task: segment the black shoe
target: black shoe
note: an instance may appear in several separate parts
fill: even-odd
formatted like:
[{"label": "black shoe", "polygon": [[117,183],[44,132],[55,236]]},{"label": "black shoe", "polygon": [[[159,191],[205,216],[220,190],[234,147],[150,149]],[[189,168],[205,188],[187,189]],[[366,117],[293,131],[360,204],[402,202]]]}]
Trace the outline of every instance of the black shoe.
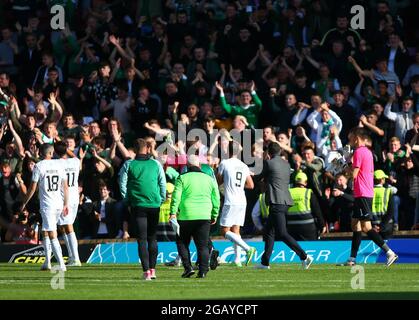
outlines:
[{"label": "black shoe", "polygon": [[195,272],[192,268],[190,269],[185,269],[185,270],[181,277],[184,278],[189,278],[196,273]]},{"label": "black shoe", "polygon": [[205,278],[207,273],[205,272],[199,272],[197,276],[197,278]]},{"label": "black shoe", "polygon": [[215,270],[218,267],[219,263],[218,264],[219,251],[214,249],[215,250],[212,250],[210,258],[210,268],[211,270]]}]

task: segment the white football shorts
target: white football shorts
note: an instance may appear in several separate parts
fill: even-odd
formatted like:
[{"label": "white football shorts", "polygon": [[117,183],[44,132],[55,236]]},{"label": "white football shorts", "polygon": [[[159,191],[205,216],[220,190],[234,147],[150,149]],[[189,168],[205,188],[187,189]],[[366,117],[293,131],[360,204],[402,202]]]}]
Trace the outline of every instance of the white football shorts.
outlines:
[{"label": "white football shorts", "polygon": [[223,227],[231,227],[234,225],[243,226],[244,224],[246,212],[246,205],[224,205],[221,213],[220,224]]},{"label": "white football shorts", "polygon": [[42,231],[55,231],[57,230],[57,226],[58,220],[60,217],[62,213],[63,208],[42,208],[41,207],[40,212],[42,219]]},{"label": "white football shorts", "polygon": [[78,205],[80,204],[76,203],[78,204],[70,204],[68,207],[68,215],[66,216],[65,217],[61,215],[58,220],[58,225],[61,226],[66,225],[70,225],[74,224],[75,218],[76,220],[78,209]]}]

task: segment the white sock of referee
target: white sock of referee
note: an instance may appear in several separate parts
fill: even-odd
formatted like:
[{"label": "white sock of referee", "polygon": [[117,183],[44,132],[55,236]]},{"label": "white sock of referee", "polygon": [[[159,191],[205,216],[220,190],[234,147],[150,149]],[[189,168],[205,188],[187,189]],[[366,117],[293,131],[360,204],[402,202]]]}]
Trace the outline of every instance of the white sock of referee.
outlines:
[{"label": "white sock of referee", "polygon": [[231,241],[236,244],[242,248],[247,252],[250,248],[242,239],[241,236],[234,233],[230,231],[228,231],[225,235],[225,237],[226,239]]},{"label": "white sock of referee", "polygon": [[63,259],[61,246],[57,238],[55,238],[51,240],[52,253],[53,252],[61,268],[65,268],[65,266],[64,259]]},{"label": "white sock of referee", "polygon": [[75,232],[74,231],[68,234],[67,233],[67,237],[69,242],[70,248],[71,246],[72,258],[75,260],[73,261],[78,261],[80,260],[78,250],[78,240],[77,240]]},{"label": "white sock of referee", "polygon": [[49,237],[47,236],[45,236],[42,242],[43,244],[45,255],[45,260],[44,264],[46,265],[50,265],[51,257],[51,242]]}]

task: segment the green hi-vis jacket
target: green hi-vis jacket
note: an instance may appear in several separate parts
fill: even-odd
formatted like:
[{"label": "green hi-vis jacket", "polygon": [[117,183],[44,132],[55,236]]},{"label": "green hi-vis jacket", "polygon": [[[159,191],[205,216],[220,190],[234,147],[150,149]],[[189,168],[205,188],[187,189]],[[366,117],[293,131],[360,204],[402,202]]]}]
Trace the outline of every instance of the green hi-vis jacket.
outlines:
[{"label": "green hi-vis jacket", "polygon": [[163,168],[159,162],[146,155],[141,155],[132,160],[126,161],[120,171],[119,176],[119,184],[122,197],[128,201],[129,206],[134,207],[159,208],[166,198],[166,180]]},{"label": "green hi-vis jacket", "polygon": [[170,212],[177,215],[177,220],[207,220],[216,219],[218,216],[220,205],[220,196],[218,186],[215,180],[208,175],[204,173],[198,168],[189,168],[188,172],[180,175],[176,182],[174,192],[173,192]]},{"label": "green hi-vis jacket", "polygon": [[260,211],[262,219],[266,219],[268,217],[269,213],[269,207],[266,203],[266,199],[265,201],[266,196],[265,193],[259,195],[259,201]]},{"label": "green hi-vis jacket", "polygon": [[169,224],[170,209],[171,203],[171,198],[169,198],[164,201],[160,207],[159,222],[161,224]]},{"label": "green hi-vis jacket", "polygon": [[287,225],[297,225],[315,223],[314,219],[311,213],[311,203],[312,190],[306,188],[296,187],[290,189],[290,193],[294,203],[294,205],[288,209],[287,218]]},{"label": "green hi-vis jacket", "polygon": [[387,215],[388,208],[391,195],[391,190],[390,188],[386,188],[382,186],[375,186],[374,189],[374,194],[372,206],[372,211],[375,224],[376,223],[380,223],[383,218],[383,216]]},{"label": "green hi-vis jacket", "polygon": [[227,103],[225,96],[220,96],[220,103],[223,109],[229,114],[233,116],[240,115],[246,117],[250,127],[257,127],[258,123],[258,115],[261,110],[262,106],[262,102],[254,90],[251,94],[254,103],[247,108],[246,109],[240,106],[233,106]]}]

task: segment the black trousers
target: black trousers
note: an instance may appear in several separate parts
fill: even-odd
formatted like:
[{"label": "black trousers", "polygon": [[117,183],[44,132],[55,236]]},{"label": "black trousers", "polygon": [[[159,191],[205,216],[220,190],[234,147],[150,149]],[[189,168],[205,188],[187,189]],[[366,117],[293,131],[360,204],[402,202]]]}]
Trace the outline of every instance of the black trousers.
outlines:
[{"label": "black trousers", "polygon": [[311,224],[295,225],[287,225],[287,228],[288,232],[295,240],[300,241],[314,241],[318,239],[318,233],[316,225],[313,223],[309,223]]},{"label": "black trousers", "polygon": [[[207,245],[208,247],[209,253],[210,255],[213,249],[214,251],[214,246],[210,236],[209,234],[208,241]],[[176,237],[175,241],[177,246],[178,252],[180,251],[179,248],[180,243],[183,241],[181,239],[177,234]]]},{"label": "black trousers", "polygon": [[133,207],[131,212],[133,217],[135,220],[137,243],[138,241],[138,252],[141,262],[143,270],[144,271],[151,269],[155,269],[157,261],[158,252],[157,237],[156,239],[157,228],[159,220],[159,216],[160,208],[155,208]]},{"label": "black trousers", "polygon": [[289,247],[299,256],[301,260],[305,260],[307,256],[303,249],[299,245],[295,239],[287,232],[286,218],[286,214],[288,210],[288,206],[275,204],[270,204],[270,211],[265,228],[264,236],[265,246],[265,250],[262,256],[261,261],[262,265],[268,266],[273,249],[276,236],[281,240]]},{"label": "black trousers", "polygon": [[185,220],[183,221],[179,220],[178,222],[180,226],[180,238],[178,244],[178,248],[179,254],[182,260],[182,263],[185,269],[189,269],[192,268],[189,247],[192,237],[197,249],[198,256],[198,260],[197,260],[200,272],[208,272],[209,252],[208,243],[209,239],[210,221],[208,220]]}]

